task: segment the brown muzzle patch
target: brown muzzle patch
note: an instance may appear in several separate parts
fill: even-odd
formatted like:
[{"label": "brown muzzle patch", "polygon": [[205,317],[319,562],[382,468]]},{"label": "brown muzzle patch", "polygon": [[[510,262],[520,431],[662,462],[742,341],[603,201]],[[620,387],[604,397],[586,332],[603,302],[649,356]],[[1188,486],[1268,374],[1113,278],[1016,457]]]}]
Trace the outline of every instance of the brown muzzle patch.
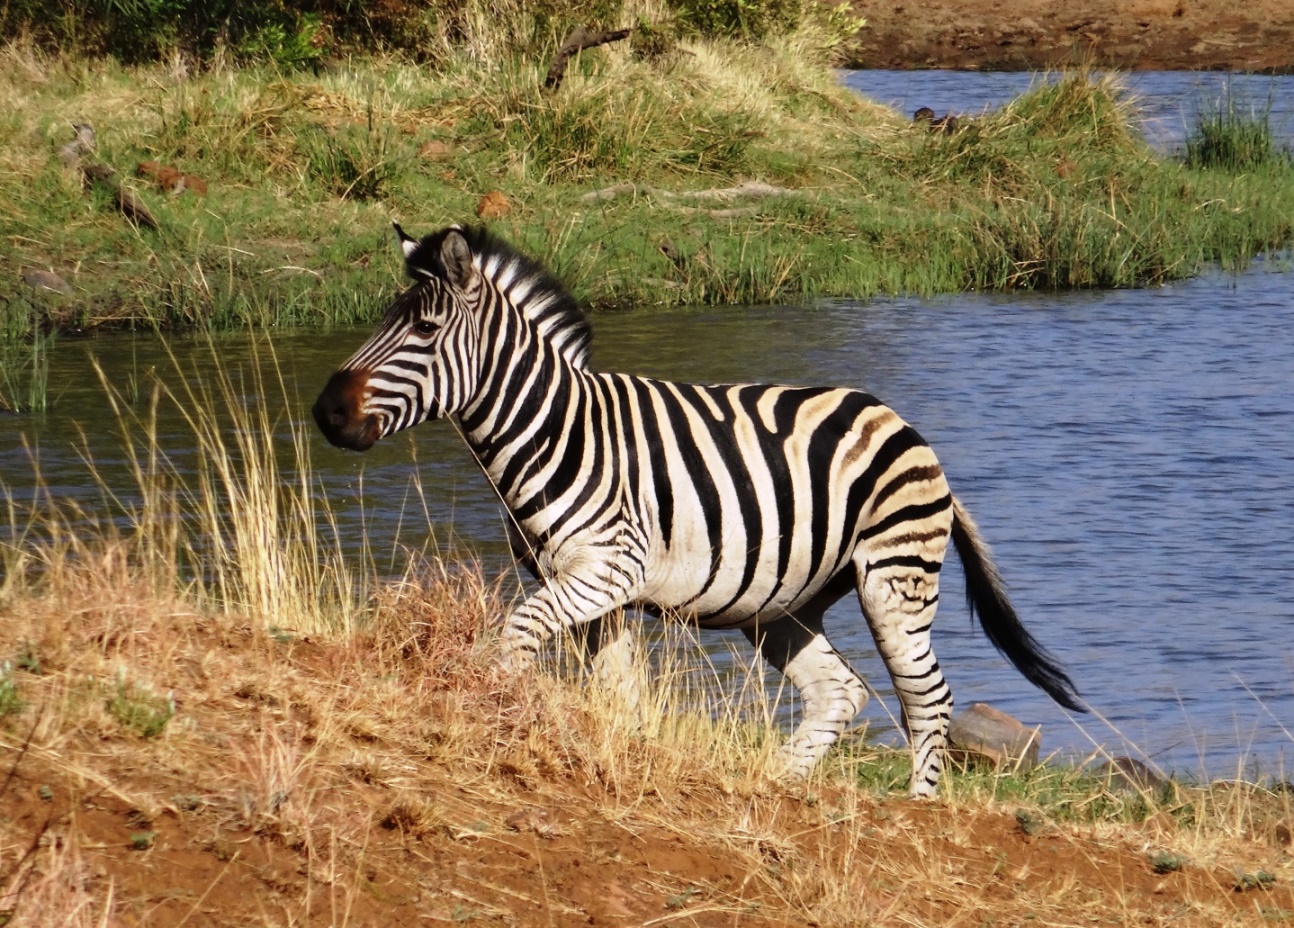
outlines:
[{"label": "brown muzzle patch", "polygon": [[312,411],[316,423],[329,442],[336,446],[364,452],[373,445],[379,436],[379,423],[376,416],[362,413],[367,377],[367,372],[343,370],[334,373],[314,404]]}]

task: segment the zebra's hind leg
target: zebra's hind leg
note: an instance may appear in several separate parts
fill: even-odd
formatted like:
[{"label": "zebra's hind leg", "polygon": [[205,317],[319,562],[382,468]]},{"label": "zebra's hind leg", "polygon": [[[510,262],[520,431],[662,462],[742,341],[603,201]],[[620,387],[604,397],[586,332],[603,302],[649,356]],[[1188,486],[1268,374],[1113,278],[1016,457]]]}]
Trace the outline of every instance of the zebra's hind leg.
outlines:
[{"label": "zebra's hind leg", "polygon": [[801,721],[783,748],[789,773],[797,777],[806,776],[857,715],[868,699],[867,687],[845,660],[831,645],[823,633],[822,616],[828,606],[839,597],[833,596],[820,603],[811,603],[795,615],[743,629],[748,639],[759,648],[765,659],[780,670],[799,693],[801,700]]},{"label": "zebra's hind leg", "polygon": [[934,796],[943,763],[953,699],[932,648],[930,631],[938,600],[938,561],[931,567],[917,559],[895,558],[870,568],[864,564],[859,567],[859,598],[880,654],[890,674],[901,706],[913,756],[913,770],[908,793],[916,799]]}]

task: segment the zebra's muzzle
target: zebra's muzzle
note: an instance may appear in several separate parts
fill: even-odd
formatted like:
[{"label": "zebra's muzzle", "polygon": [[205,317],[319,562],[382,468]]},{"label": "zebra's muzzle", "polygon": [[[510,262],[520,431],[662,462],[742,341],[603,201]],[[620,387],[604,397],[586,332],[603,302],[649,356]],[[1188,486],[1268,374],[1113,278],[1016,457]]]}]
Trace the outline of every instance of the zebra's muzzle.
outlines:
[{"label": "zebra's muzzle", "polygon": [[312,408],[314,419],[326,439],[335,446],[360,451],[367,451],[381,435],[380,421],[376,415],[362,413],[367,377],[364,372],[343,370],[333,374]]}]

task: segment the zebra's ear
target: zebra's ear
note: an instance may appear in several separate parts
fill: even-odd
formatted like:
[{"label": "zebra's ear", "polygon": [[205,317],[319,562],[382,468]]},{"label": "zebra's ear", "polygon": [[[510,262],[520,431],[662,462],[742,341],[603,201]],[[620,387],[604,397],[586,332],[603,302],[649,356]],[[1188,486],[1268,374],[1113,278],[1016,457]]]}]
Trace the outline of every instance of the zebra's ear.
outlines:
[{"label": "zebra's ear", "polygon": [[418,240],[407,235],[398,222],[393,222],[392,224],[397,234],[404,257],[408,259],[417,248],[419,244]]},{"label": "zebra's ear", "polygon": [[469,289],[475,280],[476,272],[470,247],[459,229],[451,227],[446,233],[442,241],[440,254],[446,277],[449,282],[460,289]]}]

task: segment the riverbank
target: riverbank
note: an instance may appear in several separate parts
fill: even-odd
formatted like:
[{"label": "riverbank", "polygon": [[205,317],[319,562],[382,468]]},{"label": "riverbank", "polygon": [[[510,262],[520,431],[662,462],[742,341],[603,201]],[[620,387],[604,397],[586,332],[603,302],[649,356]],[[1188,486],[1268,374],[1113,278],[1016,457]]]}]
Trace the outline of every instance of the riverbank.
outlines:
[{"label": "riverbank", "polygon": [[701,696],[704,675],[677,664],[652,691],[646,728],[635,730],[610,695],[552,671],[520,680],[499,678],[490,662],[501,602],[481,578],[432,561],[377,593],[371,615],[356,629],[281,627],[268,616],[201,605],[130,566],[122,548],[108,543],[59,571],[58,579],[0,605],[0,745],[0,907],[9,926],[70,925],[418,924],[788,926],[1015,924],[1171,924],[1205,927],[1283,923],[1294,910],[1290,793],[1231,781],[1138,793],[1102,777],[1044,768],[1025,778],[1002,773],[948,774],[940,800],[919,804],[903,797],[908,758],[857,743],[806,786],[778,781],[766,738],[725,711],[738,704],[731,693]]},{"label": "riverbank", "polygon": [[[1241,166],[1189,166],[1151,151],[1137,133],[1135,109],[1112,84],[1078,72],[947,133],[860,99],[837,84],[821,34],[804,30],[757,45],[694,39],[657,58],[613,44],[584,54],[555,92],[543,87],[548,60],[456,58],[434,69],[385,58],[349,59],[313,73],[227,66],[194,72],[183,63],[124,67],[108,62],[46,57],[29,46],[11,45],[0,54],[0,99],[12,115],[0,134],[0,195],[10,207],[0,218],[0,276],[11,282],[0,297],[0,335],[11,344],[38,331],[78,332],[106,325],[152,328],[314,324],[370,320],[402,285],[389,222],[423,233],[449,222],[482,219],[554,268],[581,300],[594,306],[795,301],[815,297],[994,289],[1140,286],[1193,274],[1214,261],[1237,267],[1257,252],[1289,242],[1294,212],[1294,170],[1283,156]],[[94,146],[70,161],[59,153],[73,140],[72,122],[94,126]]]},{"label": "riverbank", "polygon": [[852,0],[851,7],[868,21],[850,49],[850,66],[876,68],[945,68],[991,70],[1045,70],[1084,61],[1099,68],[1177,70],[1224,70],[1277,73],[1294,73],[1294,6],[1283,0],[1255,0],[1241,4],[1222,0],[1075,0],[1061,4],[1024,0],[1003,0],[992,5],[968,0],[931,0],[917,4],[893,0]]},{"label": "riverbank", "polygon": [[1285,921],[1294,910],[1291,792],[1281,783],[1123,785],[1107,775],[1043,766],[1026,775],[980,770],[949,773],[935,802],[915,803],[904,796],[909,759],[854,732],[805,785],[781,781],[770,723],[776,712],[758,672],[719,679],[682,628],[666,625],[639,710],[630,710],[559,652],[534,673],[508,677],[496,671],[496,639],[508,595],[470,566],[415,556],[395,581],[341,548],[327,500],[311,477],[313,436],[279,417],[282,386],[231,371],[205,379],[175,371],[157,382],[178,384],[152,401],[187,408],[191,433],[159,440],[149,403],[110,383],[139,488],[113,496],[122,510],[99,521],[52,495],[11,503],[0,553],[0,904],[7,926],[489,923],[522,925],[944,925],[992,923],[1246,925]]}]

